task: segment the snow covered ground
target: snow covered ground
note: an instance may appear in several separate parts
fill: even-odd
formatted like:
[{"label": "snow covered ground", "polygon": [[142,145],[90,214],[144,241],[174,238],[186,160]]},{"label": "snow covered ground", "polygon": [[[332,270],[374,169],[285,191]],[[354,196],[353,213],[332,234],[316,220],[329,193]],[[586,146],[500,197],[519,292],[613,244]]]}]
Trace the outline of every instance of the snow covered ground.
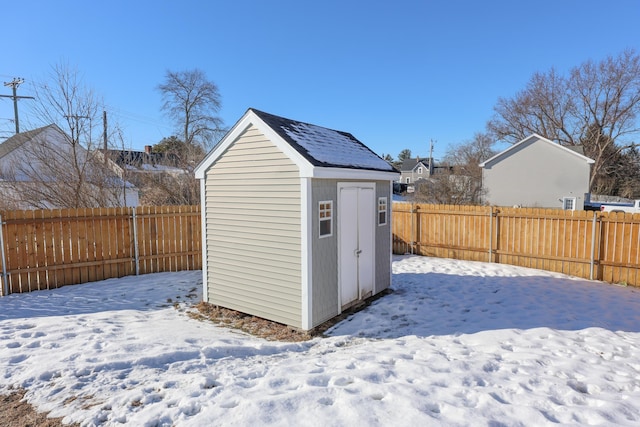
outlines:
[{"label": "snow covered ground", "polygon": [[563,275],[502,265],[405,256],[394,259],[393,292],[329,330],[328,337],[301,343],[271,342],[190,318],[184,310],[188,303],[200,299],[200,272],[163,273],[131,277],[0,298],[0,393],[8,393],[10,386],[27,388],[27,400],[43,411],[86,425],[182,426],[253,425],[337,426],[413,425],[510,426],[570,425],[640,425],[640,290],[569,278]]}]

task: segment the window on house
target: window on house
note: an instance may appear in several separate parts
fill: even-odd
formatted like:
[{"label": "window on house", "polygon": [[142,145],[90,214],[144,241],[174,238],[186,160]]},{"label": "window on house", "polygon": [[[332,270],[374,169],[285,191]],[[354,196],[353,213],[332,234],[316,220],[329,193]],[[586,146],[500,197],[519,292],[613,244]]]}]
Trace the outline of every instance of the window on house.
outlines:
[{"label": "window on house", "polygon": [[576,208],[576,198],[574,197],[564,197],[563,200],[563,209],[566,210],[575,210]]},{"label": "window on house", "polygon": [[379,197],[378,200],[378,225],[386,225],[387,223],[387,197]]},{"label": "window on house", "polygon": [[410,177],[407,177],[406,179],[406,183],[409,184],[410,182]]},{"label": "window on house", "polygon": [[423,168],[422,167],[418,167],[417,173],[420,174],[424,173],[423,172]]},{"label": "window on house", "polygon": [[332,207],[333,203],[332,201],[320,201],[319,204],[319,237],[327,237],[332,235],[332,215],[333,211]]}]

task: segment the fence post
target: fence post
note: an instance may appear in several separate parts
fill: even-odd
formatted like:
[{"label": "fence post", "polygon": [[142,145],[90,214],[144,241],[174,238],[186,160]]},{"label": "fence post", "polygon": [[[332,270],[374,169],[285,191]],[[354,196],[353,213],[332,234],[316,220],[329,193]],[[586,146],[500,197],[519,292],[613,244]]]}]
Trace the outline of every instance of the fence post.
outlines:
[{"label": "fence post", "polygon": [[597,224],[597,217],[598,213],[594,211],[592,222],[592,228],[591,245],[590,268],[590,280],[594,280],[595,253],[596,228]]},{"label": "fence post", "polygon": [[416,231],[414,225],[416,212],[414,203],[411,203],[411,212],[410,210],[411,218],[411,233],[410,237],[411,237],[409,244],[410,244],[411,252],[412,256],[414,253],[415,237]]},{"label": "fence post", "polygon": [[138,240],[137,223],[136,208],[132,207],[133,232],[134,236],[134,246],[135,268],[135,273],[137,277],[139,274],[139,255]]},{"label": "fence post", "polygon": [[492,242],[493,244],[493,206],[490,206],[489,217],[489,243],[488,258],[489,256],[488,262],[493,262],[493,258],[492,254],[493,248]]},{"label": "fence post", "polygon": [[2,220],[2,215],[0,215],[0,255],[2,259],[2,271],[3,283],[2,296],[7,296],[9,293],[8,278],[6,266],[5,252],[4,237],[4,226],[3,228],[4,223]]}]

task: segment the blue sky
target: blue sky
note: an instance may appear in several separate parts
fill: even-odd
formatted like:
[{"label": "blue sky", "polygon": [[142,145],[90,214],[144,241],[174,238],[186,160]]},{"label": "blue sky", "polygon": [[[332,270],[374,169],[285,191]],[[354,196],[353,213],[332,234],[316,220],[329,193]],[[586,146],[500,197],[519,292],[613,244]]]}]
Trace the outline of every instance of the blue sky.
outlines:
[{"label": "blue sky", "polygon": [[[121,125],[126,144],[138,150],[176,132],[160,112],[161,100],[156,89],[167,69],[175,71],[199,68],[219,87],[223,105],[220,116],[229,127],[250,107],[293,119],[350,132],[379,154],[390,153],[395,157],[404,147],[421,156],[428,154],[430,140],[435,140],[435,158],[442,157],[448,147],[470,140],[476,132],[483,131],[498,97],[510,97],[523,88],[534,72],[555,68],[563,73],[588,59],[599,60],[628,48],[640,49],[640,0],[595,0],[477,1],[468,0],[320,1],[288,0],[202,1],[46,1],[26,0],[3,8],[4,16],[0,31],[4,54],[0,66],[0,81],[7,82],[18,76],[26,80],[17,95],[31,96],[33,84],[45,81],[53,65],[66,61],[80,72],[85,83],[101,95],[110,114],[109,121]],[[0,98],[0,140],[13,134],[13,105],[8,98]],[[19,103],[21,124],[28,119],[27,99]],[[8,87],[0,86],[0,94],[11,94]]]}]

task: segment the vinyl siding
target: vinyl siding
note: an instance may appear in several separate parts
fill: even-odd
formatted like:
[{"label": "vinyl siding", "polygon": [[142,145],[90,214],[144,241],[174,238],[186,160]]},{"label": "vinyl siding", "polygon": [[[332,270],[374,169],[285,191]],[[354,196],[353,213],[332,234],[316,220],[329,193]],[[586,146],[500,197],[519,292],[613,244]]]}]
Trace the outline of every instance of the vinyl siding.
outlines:
[{"label": "vinyl siding", "polygon": [[252,125],[212,164],[205,174],[205,187],[208,302],[297,327],[301,327],[301,255],[300,180],[298,167]]},{"label": "vinyl siding", "polygon": [[[312,232],[311,236],[313,258],[312,263],[312,299],[313,303],[312,316],[312,326],[316,326],[338,314],[338,262],[337,205],[337,181],[329,179],[313,179],[312,184],[312,218],[311,222]],[[318,202],[333,200],[333,236],[319,238],[319,219]]]},{"label": "vinyl siding", "polygon": [[[375,272],[375,286],[374,293],[377,294],[390,286],[391,256],[391,236],[390,232],[391,222],[391,210],[393,202],[391,201],[390,181],[376,181],[376,220],[375,224],[376,230],[376,249],[375,261],[376,265]],[[387,216],[387,225],[378,226],[377,210],[379,197],[387,197],[387,205],[388,209]]]},{"label": "vinyl siding", "polygon": [[[312,251],[313,257],[312,264],[312,297],[313,301],[312,322],[314,327],[338,314],[339,299],[338,290],[338,244],[337,225],[339,220],[338,215],[338,201],[337,190],[338,182],[350,182],[343,179],[338,180],[328,179],[313,179],[312,184]],[[390,258],[391,254],[390,227],[391,222],[389,218],[386,226],[375,225],[375,286],[374,293],[378,293],[390,286]],[[334,200],[334,212],[333,237],[318,238],[319,232],[318,203],[325,200]],[[377,197],[388,197],[388,207],[391,208],[390,181],[373,181],[376,185],[376,195],[375,202],[377,210]],[[351,181],[355,182],[373,182],[371,181]]]},{"label": "vinyl siding", "polygon": [[562,208],[562,197],[575,197],[577,205],[581,207],[584,202],[584,196],[588,191],[590,165],[583,159],[552,145],[537,139],[533,139],[528,143],[522,145],[511,151],[498,161],[492,162],[483,169],[483,184],[486,191],[485,199],[488,204],[499,206],[510,206],[519,205],[523,207],[556,208]]}]

